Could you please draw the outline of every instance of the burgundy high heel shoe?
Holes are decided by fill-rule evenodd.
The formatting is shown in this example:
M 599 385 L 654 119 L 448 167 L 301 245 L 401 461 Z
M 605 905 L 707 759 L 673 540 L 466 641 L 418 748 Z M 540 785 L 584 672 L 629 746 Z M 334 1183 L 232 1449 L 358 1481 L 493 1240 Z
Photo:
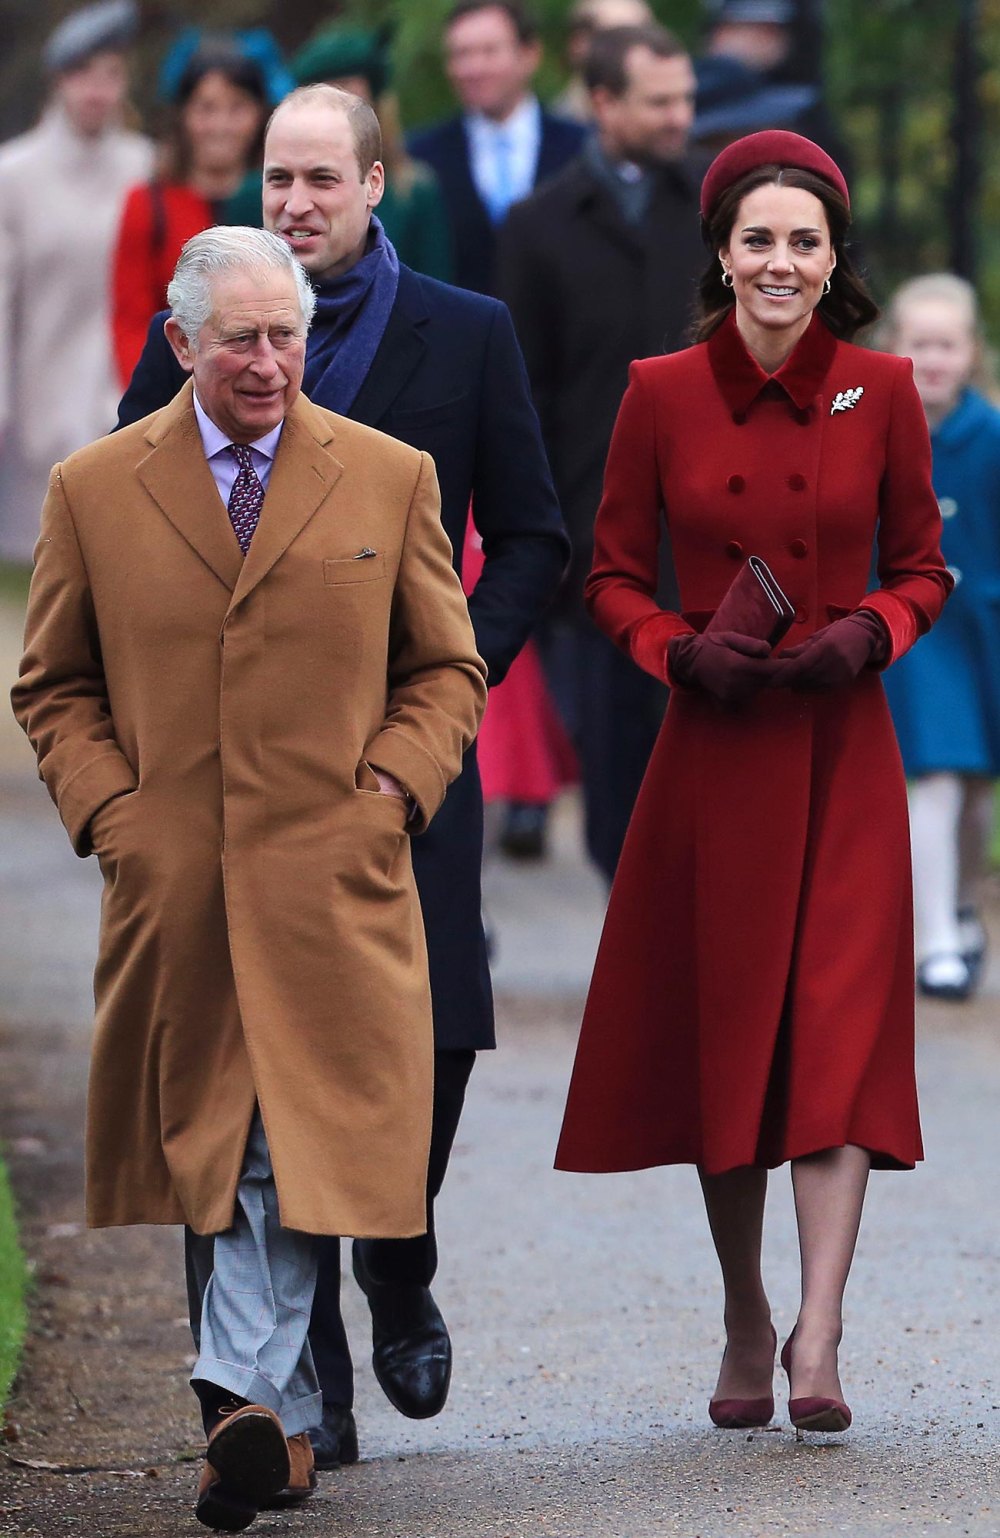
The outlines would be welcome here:
M 724 1398 L 710 1400 L 708 1408 L 709 1415 L 714 1425 L 722 1429 L 753 1429 L 767 1426 L 774 1417 L 774 1403 L 773 1394 L 752 1399 Z M 777 1338 L 772 1326 L 772 1336 L 776 1348 Z
M 852 1412 L 847 1404 L 834 1399 L 820 1396 L 805 1396 L 789 1399 L 788 1407 L 791 1423 L 798 1430 L 829 1433 L 843 1432 L 852 1424 Z M 794 1328 L 781 1350 L 780 1363 L 791 1385 L 791 1350 L 795 1332 Z

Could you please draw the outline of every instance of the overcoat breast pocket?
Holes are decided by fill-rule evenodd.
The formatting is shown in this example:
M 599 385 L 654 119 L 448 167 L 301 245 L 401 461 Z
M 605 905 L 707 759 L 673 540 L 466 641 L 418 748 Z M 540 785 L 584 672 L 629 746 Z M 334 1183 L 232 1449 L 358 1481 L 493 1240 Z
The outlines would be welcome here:
M 325 585 L 330 586 L 365 583 L 384 578 L 386 574 L 386 560 L 384 552 L 366 549 L 349 558 L 323 559 L 323 579 Z
M 443 401 L 413 408 L 402 407 L 393 409 L 387 416 L 383 429 L 390 431 L 393 436 L 412 443 L 408 433 L 410 429 L 418 433 L 438 423 L 451 420 L 467 399 L 467 392 L 462 392 Z

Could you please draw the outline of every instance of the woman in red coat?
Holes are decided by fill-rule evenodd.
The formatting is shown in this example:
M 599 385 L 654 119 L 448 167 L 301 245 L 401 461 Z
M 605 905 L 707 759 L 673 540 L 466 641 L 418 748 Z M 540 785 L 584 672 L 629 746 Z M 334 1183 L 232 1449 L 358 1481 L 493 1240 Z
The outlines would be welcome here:
M 839 1431 L 851 1422 L 836 1368 L 844 1293 L 870 1168 L 910 1168 L 922 1155 L 914 1078 L 912 917 L 905 784 L 879 673 L 934 623 L 952 584 L 939 552 L 940 515 L 931 485 L 928 435 L 908 361 L 850 346 L 851 335 L 877 313 L 844 252 L 850 205 L 842 173 L 820 148 L 792 133 L 768 131 L 730 145 L 711 166 L 702 189 L 702 218 L 712 258 L 701 286 L 700 345 L 633 365 L 609 453 L 587 599 L 594 621 L 646 670 L 673 685 L 670 706 L 634 812 L 612 894 L 585 1015 L 556 1164 L 563 1169 L 608 1172 L 683 1161 L 697 1164 L 724 1279 L 727 1346 L 710 1412 L 717 1425 L 764 1425 L 771 1417 L 775 1337 L 759 1268 L 767 1169 L 790 1160 L 802 1258 L 802 1306 L 781 1360 L 790 1374 L 791 1418 L 798 1427 Z M 766 640 L 704 629 L 749 555 L 762 556 L 795 607 L 790 632 L 772 655 Z M 657 545 L 667 528 L 684 608 L 678 613 L 656 607 Z M 879 587 L 866 593 L 876 533 Z
M 214 224 L 241 222 L 230 215 L 229 203 L 241 190 L 250 169 L 258 159 L 269 103 L 266 76 L 258 62 L 220 40 L 194 51 L 174 89 L 173 120 L 162 174 L 131 189 L 124 204 L 112 265 L 112 324 L 115 359 L 122 388 L 127 386 L 144 345 L 150 320 L 166 303 L 166 289 L 185 241 Z

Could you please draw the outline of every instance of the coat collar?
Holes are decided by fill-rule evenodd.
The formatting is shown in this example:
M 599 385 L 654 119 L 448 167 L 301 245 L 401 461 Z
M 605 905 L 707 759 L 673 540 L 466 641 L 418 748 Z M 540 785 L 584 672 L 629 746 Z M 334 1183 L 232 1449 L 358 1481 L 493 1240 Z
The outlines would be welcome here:
M 665 195 L 670 199 L 692 204 L 696 213 L 703 169 L 702 162 L 694 155 L 665 163 L 654 172 L 654 198 Z M 563 182 L 579 207 L 585 207 L 601 195 L 607 195 L 609 202 L 613 202 L 613 195 L 608 192 L 604 179 L 590 161 L 589 156 L 583 152 L 568 164 L 562 174 Z
M 959 448 L 985 428 L 989 422 L 993 409 L 984 398 L 969 387 L 963 393 L 954 409 L 931 433 L 932 444 L 950 448 Z
M 300 394 L 286 416 L 259 522 L 245 560 L 241 553 L 206 460 L 193 406 L 193 386 L 190 379 L 170 404 L 151 418 L 144 435 L 152 450 L 137 468 L 139 479 L 169 521 L 232 594 L 230 612 L 255 588 L 314 514 L 342 474 L 343 467 L 328 448 L 336 436 L 331 418 Z
M 778 386 L 800 414 L 811 408 L 831 366 L 837 349 L 837 340 L 822 319 L 814 312 L 808 328 L 785 363 L 772 376 L 766 373 L 748 351 L 740 335 L 733 309 L 707 342 L 709 362 L 716 381 L 731 411 L 744 414 L 768 386 Z
M 691 218 L 696 218 L 700 181 L 694 170 L 695 162 L 687 159 L 664 165 L 655 173 L 649 208 L 645 219 L 636 226 L 628 223 L 607 180 L 591 162 L 588 154 L 580 153 L 550 184 L 554 190 L 557 186 L 570 203 L 572 212 L 597 228 L 614 243 L 634 256 L 645 256 L 653 250 L 658 260 L 661 256 L 662 225 L 667 224 L 667 239 L 674 239 L 677 221 L 688 217 L 686 210 L 691 209 Z

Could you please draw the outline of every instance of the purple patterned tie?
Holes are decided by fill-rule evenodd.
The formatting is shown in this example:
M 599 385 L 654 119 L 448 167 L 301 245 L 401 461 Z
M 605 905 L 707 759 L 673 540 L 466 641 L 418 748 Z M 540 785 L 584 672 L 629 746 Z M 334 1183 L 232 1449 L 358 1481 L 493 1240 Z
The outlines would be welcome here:
M 246 556 L 258 522 L 265 494 L 265 490 L 258 477 L 253 465 L 251 449 L 246 445 L 230 444 L 238 465 L 238 472 L 231 490 L 228 505 L 228 513 L 242 551 Z

